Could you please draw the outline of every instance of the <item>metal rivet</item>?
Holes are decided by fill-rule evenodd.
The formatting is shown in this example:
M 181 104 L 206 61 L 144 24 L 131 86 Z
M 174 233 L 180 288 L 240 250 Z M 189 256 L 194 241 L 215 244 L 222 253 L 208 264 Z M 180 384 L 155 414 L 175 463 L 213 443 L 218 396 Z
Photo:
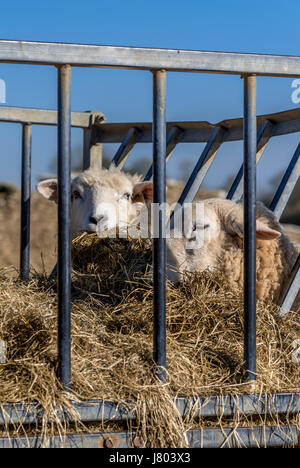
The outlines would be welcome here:
M 144 445 L 143 441 L 141 437 L 135 437 L 133 441 L 133 446 L 137 448 L 141 448 L 145 446 Z
M 114 446 L 113 440 L 109 437 L 108 437 L 106 438 L 105 438 L 103 442 L 103 446 L 106 448 L 113 448 Z

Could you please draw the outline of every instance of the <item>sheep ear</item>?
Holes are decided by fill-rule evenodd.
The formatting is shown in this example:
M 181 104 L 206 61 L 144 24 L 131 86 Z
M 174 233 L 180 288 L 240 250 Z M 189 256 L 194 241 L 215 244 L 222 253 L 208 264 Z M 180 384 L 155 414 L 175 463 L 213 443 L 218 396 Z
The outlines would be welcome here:
M 133 202 L 136 202 L 141 201 L 141 197 L 146 203 L 152 203 L 153 199 L 153 183 L 148 181 L 147 182 L 143 182 L 135 184 L 133 188 L 133 193 L 132 198 Z
M 36 188 L 38 193 L 41 195 L 45 198 L 52 201 L 57 202 L 58 195 L 57 190 L 57 179 L 47 179 L 37 184 Z
M 256 221 L 256 235 L 257 239 L 262 240 L 272 240 L 280 237 L 281 233 L 280 232 L 269 227 L 267 225 L 260 221 Z M 244 234 L 244 227 L 242 222 L 236 221 L 231 221 L 230 226 L 230 234 L 237 235 L 242 238 L 243 238 Z
M 269 227 L 260 221 L 256 221 L 256 231 L 257 239 L 264 240 L 272 240 L 280 237 L 281 233 L 278 231 Z

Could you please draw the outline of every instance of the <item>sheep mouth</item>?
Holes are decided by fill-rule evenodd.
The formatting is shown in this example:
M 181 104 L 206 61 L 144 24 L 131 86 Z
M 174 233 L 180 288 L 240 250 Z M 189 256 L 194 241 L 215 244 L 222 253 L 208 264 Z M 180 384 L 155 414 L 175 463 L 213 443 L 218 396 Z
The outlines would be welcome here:
M 105 225 L 106 226 L 100 226 L 99 224 L 97 225 L 91 224 L 86 227 L 85 232 L 90 233 L 97 233 L 99 237 L 101 234 L 106 233 L 110 230 L 109 226 Z M 111 229 L 113 229 L 112 227 Z

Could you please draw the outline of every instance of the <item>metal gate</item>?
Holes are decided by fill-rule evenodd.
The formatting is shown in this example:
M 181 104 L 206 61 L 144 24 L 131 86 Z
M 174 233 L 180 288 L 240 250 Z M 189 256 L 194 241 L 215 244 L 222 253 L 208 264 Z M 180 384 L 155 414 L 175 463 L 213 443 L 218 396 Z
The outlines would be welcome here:
M 36 64 L 58 67 L 58 112 L 41 110 L 0 107 L 0 120 L 21 123 L 23 127 L 22 160 L 21 278 L 26 281 L 29 277 L 31 130 L 33 124 L 57 125 L 58 137 L 58 375 L 65 389 L 69 389 L 71 380 L 70 275 L 70 207 L 71 194 L 70 171 L 70 126 L 84 128 L 84 149 L 83 168 L 89 167 L 91 159 L 100 157 L 102 143 L 121 143 L 113 162 L 121 167 L 137 142 L 153 142 L 153 164 L 145 176 L 146 181 L 153 176 L 154 202 L 160 205 L 165 202 L 166 184 L 166 163 L 177 144 L 184 142 L 201 142 L 206 144 L 179 200 L 180 205 L 193 200 L 222 142 L 244 140 L 244 161 L 226 197 L 235 200 L 244 195 L 244 235 L 247 248 L 244 252 L 244 312 L 245 324 L 244 351 L 246 378 L 250 381 L 256 377 L 256 165 L 271 137 L 300 131 L 300 109 L 256 117 L 256 76 L 300 77 L 300 57 L 139 48 L 7 41 L 0 41 L 0 62 Z M 153 73 L 153 122 L 133 124 L 103 124 L 104 116 L 100 113 L 70 113 L 71 68 L 76 66 L 149 70 Z M 173 71 L 181 72 L 218 73 L 240 75 L 244 82 L 244 119 L 227 120 L 214 125 L 203 122 L 182 122 L 166 123 L 166 75 Z M 231 397 L 210 397 L 199 408 L 200 416 L 217 415 L 221 410 L 233 415 L 240 406 L 249 414 L 300 412 L 300 394 L 277 394 L 272 396 L 240 395 L 237 402 Z M 163 219 L 161 218 L 158 238 L 153 240 L 154 286 L 154 359 L 159 368 L 166 368 L 165 240 L 163 236 Z M 265 445 L 281 446 L 299 442 L 297 427 L 264 428 L 251 429 L 241 428 L 239 436 L 245 446 Z M 299 157 L 300 148 L 299 144 L 275 194 L 270 206 L 279 219 L 297 181 L 300 171 Z M 104 412 L 108 419 L 123 419 L 124 413 L 113 405 L 97 402 L 86 402 L 77 406 L 83 421 L 96 421 Z M 235 445 L 230 436 L 230 432 L 204 429 L 202 435 L 190 430 L 189 441 L 192 446 L 206 446 Z M 298 257 L 282 301 L 282 315 L 289 309 L 299 290 L 300 284 L 300 255 Z M 24 424 L 30 416 L 30 407 L 20 404 L 16 413 L 16 405 L 8 407 L 0 420 L 3 424 L 9 418 L 24 417 Z M 175 403 L 183 415 L 188 401 L 179 398 Z M 115 446 L 128 445 L 128 436 L 120 434 Z M 84 442 L 89 446 L 107 438 L 98 434 L 96 441 L 91 437 Z M 75 436 L 70 436 L 69 444 L 75 447 L 79 443 Z M 159 379 L 165 381 L 165 372 L 160 372 Z M 5 446 L 6 440 L 0 439 L 0 445 Z M 38 444 L 38 439 L 33 439 L 32 444 Z M 60 442 L 53 439 L 54 447 Z

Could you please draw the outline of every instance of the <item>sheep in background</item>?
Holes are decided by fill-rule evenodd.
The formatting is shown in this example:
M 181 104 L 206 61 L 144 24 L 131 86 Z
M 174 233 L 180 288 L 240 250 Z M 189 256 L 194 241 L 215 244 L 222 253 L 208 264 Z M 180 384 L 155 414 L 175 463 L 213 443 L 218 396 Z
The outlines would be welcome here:
M 209 199 L 202 202 L 194 203 L 191 211 L 183 207 L 186 230 L 178 234 L 182 234 L 181 238 L 173 238 L 167 239 L 167 252 L 168 278 L 175 283 L 183 281 L 185 271 L 191 272 L 209 270 L 220 270 L 232 285 L 243 286 L 243 206 L 230 200 Z M 257 209 L 256 235 L 257 239 L 257 299 L 269 299 L 278 302 L 280 295 L 297 257 L 297 250 L 283 230 L 271 211 L 262 204 L 258 202 Z M 175 230 L 172 235 L 176 234 Z

